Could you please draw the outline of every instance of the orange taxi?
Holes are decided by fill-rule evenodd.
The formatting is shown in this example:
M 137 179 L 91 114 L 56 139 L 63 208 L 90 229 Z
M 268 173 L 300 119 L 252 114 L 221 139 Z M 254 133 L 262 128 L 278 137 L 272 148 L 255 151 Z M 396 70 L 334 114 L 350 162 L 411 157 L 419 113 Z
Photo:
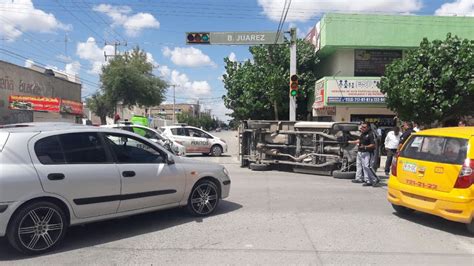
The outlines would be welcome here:
M 405 143 L 393 162 L 392 169 L 388 184 L 388 199 L 397 213 L 404 215 L 411 214 L 414 210 L 431 214 L 453 221 L 465 223 L 469 232 L 474 233 L 474 127 L 454 127 L 452 128 L 440 128 L 425 130 L 412 135 Z

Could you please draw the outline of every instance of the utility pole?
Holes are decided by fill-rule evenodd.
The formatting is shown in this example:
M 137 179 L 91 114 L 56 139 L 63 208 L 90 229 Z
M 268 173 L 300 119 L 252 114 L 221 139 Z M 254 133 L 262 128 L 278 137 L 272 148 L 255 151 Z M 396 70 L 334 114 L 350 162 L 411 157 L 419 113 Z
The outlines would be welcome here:
M 114 54 L 112 55 L 107 55 L 105 51 L 104 52 L 105 61 L 107 61 L 109 57 L 113 57 L 117 55 L 118 53 L 118 46 L 127 46 L 127 42 L 122 42 L 124 43 L 116 41 L 112 43 L 109 43 L 105 42 L 105 45 L 113 45 L 114 47 Z
M 290 62 L 290 77 L 297 74 L 296 71 L 296 38 L 297 40 L 296 32 L 296 28 L 291 28 L 290 31 Z M 289 99 L 289 121 L 296 121 L 296 96 L 291 96 L 290 94 Z

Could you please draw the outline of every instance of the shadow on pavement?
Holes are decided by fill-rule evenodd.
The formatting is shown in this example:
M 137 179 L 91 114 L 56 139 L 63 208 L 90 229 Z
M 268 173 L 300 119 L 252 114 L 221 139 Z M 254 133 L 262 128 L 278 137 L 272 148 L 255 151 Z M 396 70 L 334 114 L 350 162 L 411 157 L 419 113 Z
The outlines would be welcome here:
M 393 214 L 397 216 L 402 219 L 435 229 L 456 235 L 470 237 L 474 237 L 468 232 L 465 224 L 451 221 L 445 219 L 440 217 L 421 212 L 416 211 L 409 215 L 401 215 L 395 212 Z
M 69 251 L 102 244 L 132 237 L 162 230 L 183 224 L 194 222 L 201 223 L 208 217 L 194 217 L 187 213 L 184 207 L 131 216 L 117 219 L 77 226 L 70 227 L 65 237 L 57 249 L 49 253 L 43 255 L 47 255 Z M 27 259 L 32 257 L 22 255 L 11 247 L 6 238 L 0 238 L 0 261 L 9 261 Z M 242 208 L 242 205 L 228 201 L 222 200 L 218 208 L 211 217 L 222 215 Z

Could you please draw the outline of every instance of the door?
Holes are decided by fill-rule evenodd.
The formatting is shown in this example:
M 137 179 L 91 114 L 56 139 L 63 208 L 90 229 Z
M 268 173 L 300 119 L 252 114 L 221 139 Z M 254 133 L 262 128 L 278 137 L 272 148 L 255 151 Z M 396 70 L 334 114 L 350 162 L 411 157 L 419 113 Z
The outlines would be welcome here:
M 177 164 L 167 164 L 166 156 L 171 156 L 151 143 L 127 134 L 108 133 L 104 133 L 104 137 L 114 156 L 121 176 L 122 182 L 121 200 L 119 210 L 121 212 L 176 203 L 180 202 L 184 194 L 185 184 L 185 174 Z
M 194 147 L 192 144 L 192 138 L 189 134 L 189 132 L 187 128 L 181 127 L 179 128 L 172 128 L 171 130 L 173 134 L 173 140 L 182 145 L 186 148 L 186 153 L 191 153 L 196 152 Z
M 66 199 L 69 203 L 77 217 L 84 218 L 116 213 L 119 205 L 119 199 L 121 188 L 120 178 L 117 168 L 113 162 L 111 155 L 107 153 L 102 140 L 96 132 L 84 132 L 55 135 L 51 133 L 38 136 L 31 142 L 30 151 L 33 163 L 39 175 L 43 188 L 47 192 L 59 195 Z
M 210 151 L 210 144 L 209 140 L 210 136 L 206 133 L 200 130 L 192 128 L 188 128 L 189 134 L 192 138 L 192 139 L 191 143 L 195 152 L 204 153 L 209 153 Z

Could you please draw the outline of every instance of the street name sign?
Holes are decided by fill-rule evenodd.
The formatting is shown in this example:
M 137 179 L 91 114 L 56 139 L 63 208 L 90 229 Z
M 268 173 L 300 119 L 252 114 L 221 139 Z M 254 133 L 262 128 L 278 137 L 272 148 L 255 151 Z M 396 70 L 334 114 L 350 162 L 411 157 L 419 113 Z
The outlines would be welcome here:
M 209 39 L 207 43 L 189 42 L 190 38 L 194 39 L 194 36 L 196 36 L 196 33 L 190 33 L 186 33 L 187 39 L 187 44 L 200 44 L 223 45 L 248 45 L 271 44 L 281 44 L 284 42 L 283 33 L 279 33 L 277 40 L 277 32 L 208 32 Z M 201 32 L 200 35 L 205 34 Z

